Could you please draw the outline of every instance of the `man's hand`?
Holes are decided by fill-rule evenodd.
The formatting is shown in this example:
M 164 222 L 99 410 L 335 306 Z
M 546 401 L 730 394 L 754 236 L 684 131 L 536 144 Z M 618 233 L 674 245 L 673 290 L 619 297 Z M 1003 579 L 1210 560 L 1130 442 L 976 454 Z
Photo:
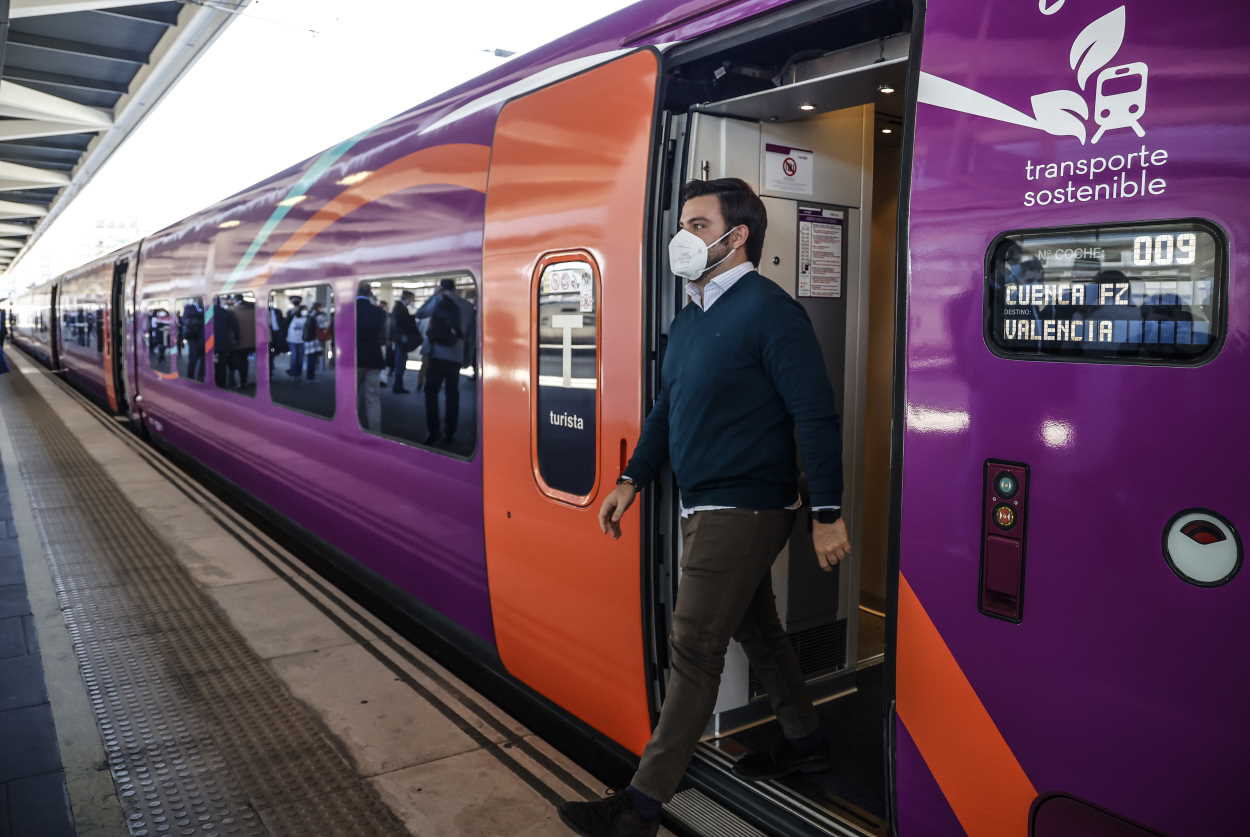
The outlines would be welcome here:
M 848 556 L 851 550 L 845 519 L 840 519 L 831 524 L 824 524 L 817 522 L 813 522 L 812 538 L 821 569 L 830 573 L 844 558 Z
M 619 523 L 625 513 L 634 501 L 637 495 L 637 489 L 632 483 L 624 482 L 619 485 L 606 497 L 599 510 L 599 524 L 603 533 L 611 533 L 614 538 L 619 538 L 621 534 Z

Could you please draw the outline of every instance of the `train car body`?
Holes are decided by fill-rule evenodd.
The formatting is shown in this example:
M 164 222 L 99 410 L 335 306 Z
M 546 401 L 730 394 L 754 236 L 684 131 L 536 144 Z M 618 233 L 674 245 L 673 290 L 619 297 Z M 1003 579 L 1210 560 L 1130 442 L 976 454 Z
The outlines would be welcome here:
M 1233 639 L 1250 612 L 1239 528 L 1248 525 L 1241 428 L 1249 421 L 1250 312 L 1237 285 L 1250 260 L 1245 203 L 1250 94 L 1241 80 L 1248 12 L 1231 2 L 1186 15 L 1164 0 L 943 0 L 934 3 L 749 0 L 681 4 L 645 0 L 359 135 L 114 255 L 13 300 L 14 342 L 66 370 L 78 385 L 310 536 L 427 621 L 612 746 L 640 753 L 664 694 L 665 636 L 677 578 L 676 499 L 670 479 L 649 493 L 616 542 L 600 536 L 594 513 L 634 446 L 656 385 L 668 324 L 685 298 L 662 261 L 684 179 L 741 176 L 763 195 L 771 217 L 761 270 L 799 300 L 813 321 L 842 410 L 853 559 L 830 577 L 818 572 L 801 526 L 773 572 L 783 619 L 845 757 L 827 782 L 740 784 L 727 770 L 733 754 L 772 735 L 768 705 L 739 650 L 731 650 L 714 719 L 690 775 L 696 788 L 768 829 L 797 834 L 1012 835 L 1241 833 L 1250 810 L 1227 782 L 1248 773 L 1247 666 Z M 356 354 L 360 282 L 391 303 L 454 286 L 463 328 L 451 371 L 437 378 L 428 334 L 391 365 L 386 392 Z
M 122 365 L 125 337 L 121 324 L 124 319 L 123 296 L 138 250 L 135 245 L 96 260 L 60 277 L 56 282 L 58 326 L 55 339 L 56 355 L 68 381 L 88 394 L 98 403 L 115 413 L 123 413 L 128 409 L 126 401 L 127 387 Z
M 15 295 L 10 301 L 9 316 L 9 334 L 14 343 L 47 365 L 56 366 L 56 323 L 53 305 L 56 282 L 46 282 Z

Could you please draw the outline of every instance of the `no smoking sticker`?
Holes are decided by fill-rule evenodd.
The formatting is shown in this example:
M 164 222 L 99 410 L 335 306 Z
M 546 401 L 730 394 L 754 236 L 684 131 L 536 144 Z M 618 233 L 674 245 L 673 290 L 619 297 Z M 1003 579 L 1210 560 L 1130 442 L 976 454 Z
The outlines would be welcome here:
M 814 178 L 814 156 L 813 151 L 765 142 L 763 159 L 763 177 L 764 191 L 808 195 L 812 193 Z

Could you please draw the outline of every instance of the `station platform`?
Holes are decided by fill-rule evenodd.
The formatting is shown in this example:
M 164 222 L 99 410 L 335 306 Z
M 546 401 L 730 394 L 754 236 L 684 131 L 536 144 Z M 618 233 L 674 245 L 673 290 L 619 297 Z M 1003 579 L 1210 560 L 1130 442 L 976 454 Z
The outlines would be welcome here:
M 147 835 L 437 835 L 441 837 L 541 837 L 571 833 L 559 822 L 554 805 L 564 799 L 597 797 L 602 785 L 331 584 L 97 408 L 19 352 L 8 351 L 12 372 L 0 378 L 0 739 L 0 837 Z

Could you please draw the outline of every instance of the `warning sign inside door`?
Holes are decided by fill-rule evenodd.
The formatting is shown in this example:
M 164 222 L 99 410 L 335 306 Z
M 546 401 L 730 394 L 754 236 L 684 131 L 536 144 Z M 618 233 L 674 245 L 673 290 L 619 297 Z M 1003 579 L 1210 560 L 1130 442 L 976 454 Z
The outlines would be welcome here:
M 845 210 L 799 204 L 798 209 L 798 298 L 838 298 L 842 296 L 842 290 L 845 214 Z
M 812 195 L 814 178 L 813 173 L 813 151 L 770 143 L 766 143 L 764 158 L 764 192 L 785 192 L 797 194 Z

